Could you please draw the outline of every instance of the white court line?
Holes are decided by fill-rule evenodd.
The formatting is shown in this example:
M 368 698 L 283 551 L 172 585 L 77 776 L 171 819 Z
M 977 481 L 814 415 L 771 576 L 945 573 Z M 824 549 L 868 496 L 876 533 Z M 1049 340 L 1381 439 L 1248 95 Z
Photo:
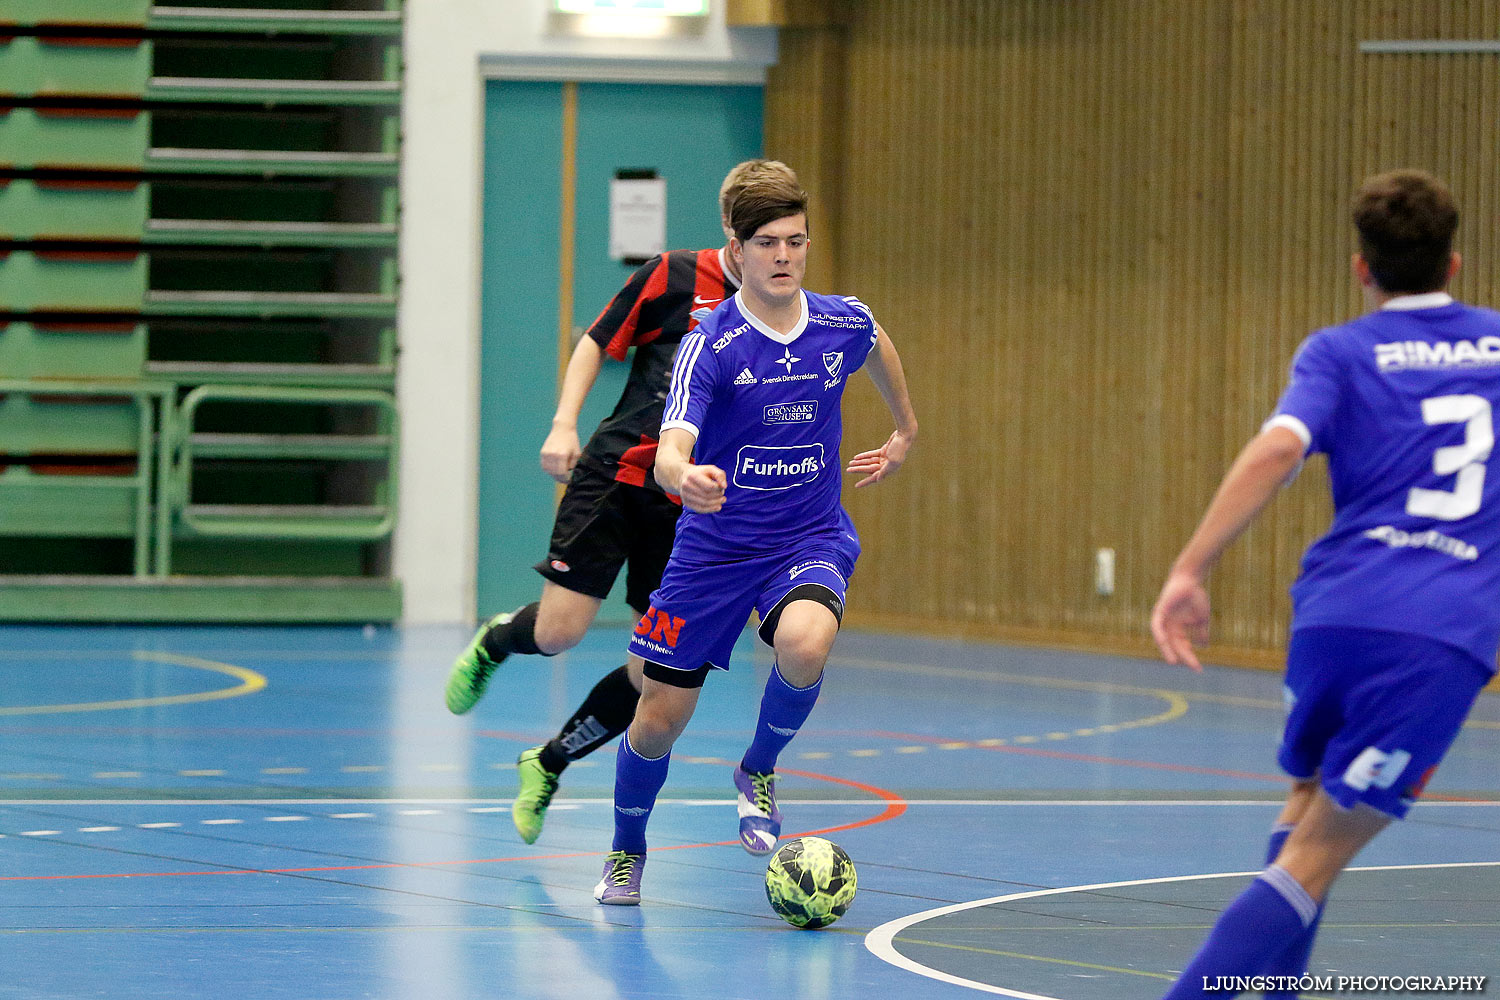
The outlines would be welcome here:
M 1063 894 L 1172 883 L 1256 876 L 1258 871 L 1249 871 L 1175 876 L 1026 891 L 935 908 L 892 920 L 873 929 L 864 937 L 866 948 L 878 958 L 901 969 L 932 979 L 982 992 L 1025 1000 L 1063 1000 L 1059 998 L 1008 989 L 957 977 L 915 962 L 899 952 L 894 945 L 894 936 L 911 926 L 946 915 L 986 906 Z M 1500 861 L 1350 867 L 1346 872 L 1372 872 L 1493 867 L 1500 866 Z

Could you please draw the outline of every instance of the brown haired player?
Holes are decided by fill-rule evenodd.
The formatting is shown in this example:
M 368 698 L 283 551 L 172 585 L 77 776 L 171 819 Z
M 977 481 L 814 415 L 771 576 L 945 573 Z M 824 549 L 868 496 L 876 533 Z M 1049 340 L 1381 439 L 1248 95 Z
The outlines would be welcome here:
M 826 660 L 840 625 L 848 579 L 860 551 L 856 531 L 842 504 L 838 465 L 842 436 L 840 405 L 847 378 L 865 366 L 890 411 L 897 428 L 881 448 L 854 456 L 847 470 L 865 475 L 856 486 L 877 482 L 897 471 L 918 431 L 897 352 L 865 306 L 854 298 L 808 293 L 802 287 L 808 246 L 807 197 L 793 181 L 773 180 L 748 187 L 730 208 L 731 251 L 743 272 L 742 289 L 683 342 L 675 362 L 654 472 L 662 487 L 681 496 L 684 506 L 668 567 L 631 639 L 630 652 L 646 660 L 642 696 L 616 757 L 614 839 L 595 898 L 608 905 L 639 904 L 647 821 L 666 777 L 671 747 L 689 720 L 708 672 L 728 668 L 732 649 L 753 609 L 759 614 L 759 637 L 776 652 L 752 741 L 735 771 L 741 846 L 754 855 L 772 851 L 782 827 L 774 789 L 776 758 L 805 722 L 817 699 Z
M 1459 217 L 1447 189 L 1429 174 L 1404 169 L 1370 178 L 1360 187 L 1352 212 L 1361 247 L 1352 264 L 1372 312 L 1314 334 L 1300 347 L 1276 412 L 1232 465 L 1197 530 L 1173 565 L 1152 616 L 1151 629 L 1166 661 L 1199 668 L 1192 643 L 1206 641 L 1209 612 L 1205 578 L 1223 552 L 1312 451 L 1327 454 L 1335 511 L 1332 527 L 1307 552 L 1292 592 L 1294 611 L 1285 682 L 1289 709 L 1278 758 L 1294 784 L 1270 838 L 1266 870 L 1223 912 L 1204 945 L 1167 995 L 1170 1000 L 1236 995 L 1253 983 L 1269 997 L 1296 997 L 1330 888 L 1357 852 L 1391 821 L 1404 816 L 1455 739 L 1480 689 L 1494 673 L 1500 633 L 1500 479 L 1487 468 L 1494 444 L 1493 412 L 1500 403 L 1500 314 L 1458 303 L 1443 291 L 1460 264 L 1451 244 Z
M 651 474 L 673 357 L 681 340 L 740 285 L 739 265 L 726 248 L 674 251 L 656 257 L 637 269 L 579 342 L 567 366 L 551 431 L 540 449 L 542 469 L 567 486 L 557 511 L 547 557 L 534 566 L 544 579 L 540 600 L 487 620 L 454 663 L 445 687 L 446 706 L 457 715 L 468 711 L 479 701 L 496 667 L 512 654 L 555 655 L 579 644 L 624 564 L 627 568 L 626 601 L 638 612 L 644 612 L 669 556 L 680 505 L 664 493 Z M 537 840 L 562 770 L 623 732 L 633 716 L 640 689 L 642 660 L 635 657 L 600 680 L 552 741 L 523 751 L 518 759 L 519 790 L 511 812 L 518 832 L 528 844 Z M 631 347 L 636 349 L 629 377 L 614 411 L 599 425 L 586 447 L 580 448 L 576 420 L 606 356 L 622 361 Z M 754 159 L 731 168 L 720 189 L 720 220 L 728 241 L 730 207 L 746 186 L 771 180 L 796 184 L 796 173 L 779 161 Z

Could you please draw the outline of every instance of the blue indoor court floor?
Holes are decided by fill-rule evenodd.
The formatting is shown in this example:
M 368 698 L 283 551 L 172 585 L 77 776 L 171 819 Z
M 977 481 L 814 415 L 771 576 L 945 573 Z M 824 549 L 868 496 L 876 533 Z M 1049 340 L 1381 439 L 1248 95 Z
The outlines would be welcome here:
M 457 629 L 53 627 L 0 627 L 0 997 L 485 998 L 489 1000 L 941 998 L 988 995 L 1085 1000 L 1157 998 L 1259 861 L 1284 786 L 1273 759 L 1282 710 L 1278 677 L 1271 673 L 1210 667 L 1202 677 L 1149 660 L 851 632 L 840 636 L 816 712 L 782 759 L 780 790 L 788 835 L 819 831 L 853 856 L 861 890 L 843 921 L 823 931 L 796 931 L 770 912 L 763 890 L 764 863 L 738 847 L 731 769 L 748 740 L 770 658 L 743 640 L 733 672 L 711 676 L 655 811 L 641 908 L 599 907 L 590 895 L 610 840 L 613 746 L 569 768 L 538 843 L 521 843 L 508 816 L 516 753 L 548 737 L 600 676 L 622 662 L 623 629 L 598 629 L 566 656 L 509 660 L 476 710 L 456 719 L 442 705 L 448 664 L 471 633 Z M 1312 969 L 1331 975 L 1500 975 L 1500 698 L 1486 694 L 1413 817 L 1383 833 L 1335 888 Z

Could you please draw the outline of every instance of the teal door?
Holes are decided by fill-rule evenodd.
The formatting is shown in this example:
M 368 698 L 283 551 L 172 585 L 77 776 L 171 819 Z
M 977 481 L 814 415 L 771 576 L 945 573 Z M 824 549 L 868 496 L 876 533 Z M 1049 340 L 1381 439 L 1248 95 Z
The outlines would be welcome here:
M 667 182 L 667 248 L 704 248 L 723 243 L 717 208 L 718 187 L 731 165 L 761 154 L 763 99 L 761 87 L 557 83 L 491 81 L 486 93 L 477 605 L 482 617 L 536 600 L 542 580 L 530 567 L 545 556 L 556 502 L 555 483 L 541 471 L 537 456 L 555 408 L 560 364 L 571 349 L 560 342 L 560 304 L 566 287 L 572 292 L 571 330 L 585 330 L 633 270 L 608 256 L 609 185 L 618 170 L 652 169 Z M 607 360 L 578 421 L 583 441 L 619 398 L 629 365 Z M 572 178 L 573 251 L 567 268 L 561 258 L 563 190 Z M 620 624 L 634 617 L 623 602 L 623 575 L 599 621 Z

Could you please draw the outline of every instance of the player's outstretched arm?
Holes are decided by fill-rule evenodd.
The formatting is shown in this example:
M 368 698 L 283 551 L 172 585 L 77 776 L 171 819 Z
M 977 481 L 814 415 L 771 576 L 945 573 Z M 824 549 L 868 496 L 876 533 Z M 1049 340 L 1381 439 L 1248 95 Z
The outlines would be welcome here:
M 865 366 L 895 420 L 896 430 L 880 449 L 859 453 L 850 460 L 846 471 L 855 474 L 865 474 L 864 478 L 855 483 L 856 488 L 877 482 L 898 470 L 917 434 L 917 421 L 911 402 L 901 362 L 893 343 L 883 329 L 876 323 L 877 340 Z
M 1305 455 L 1302 440 L 1289 429 L 1275 425 L 1251 440 L 1230 467 L 1194 534 L 1175 561 L 1151 615 L 1151 632 L 1166 662 L 1173 664 L 1183 663 L 1196 671 L 1202 669 L 1192 647 L 1207 642 L 1210 607 L 1204 581 L 1225 550 L 1248 526 L 1291 475 Z
M 719 511 L 724 505 L 727 480 L 725 473 L 716 466 L 693 464 L 690 457 L 696 436 L 680 426 L 663 429 L 658 446 L 655 467 L 656 480 L 667 492 L 680 496 L 685 507 L 697 513 L 707 514 Z
M 550 431 L 541 448 L 540 460 L 543 470 L 558 482 L 567 483 L 581 453 L 577 423 L 584 401 L 596 380 L 603 363 L 603 351 L 592 337 L 584 336 L 579 342 L 570 359 L 565 373 Z

